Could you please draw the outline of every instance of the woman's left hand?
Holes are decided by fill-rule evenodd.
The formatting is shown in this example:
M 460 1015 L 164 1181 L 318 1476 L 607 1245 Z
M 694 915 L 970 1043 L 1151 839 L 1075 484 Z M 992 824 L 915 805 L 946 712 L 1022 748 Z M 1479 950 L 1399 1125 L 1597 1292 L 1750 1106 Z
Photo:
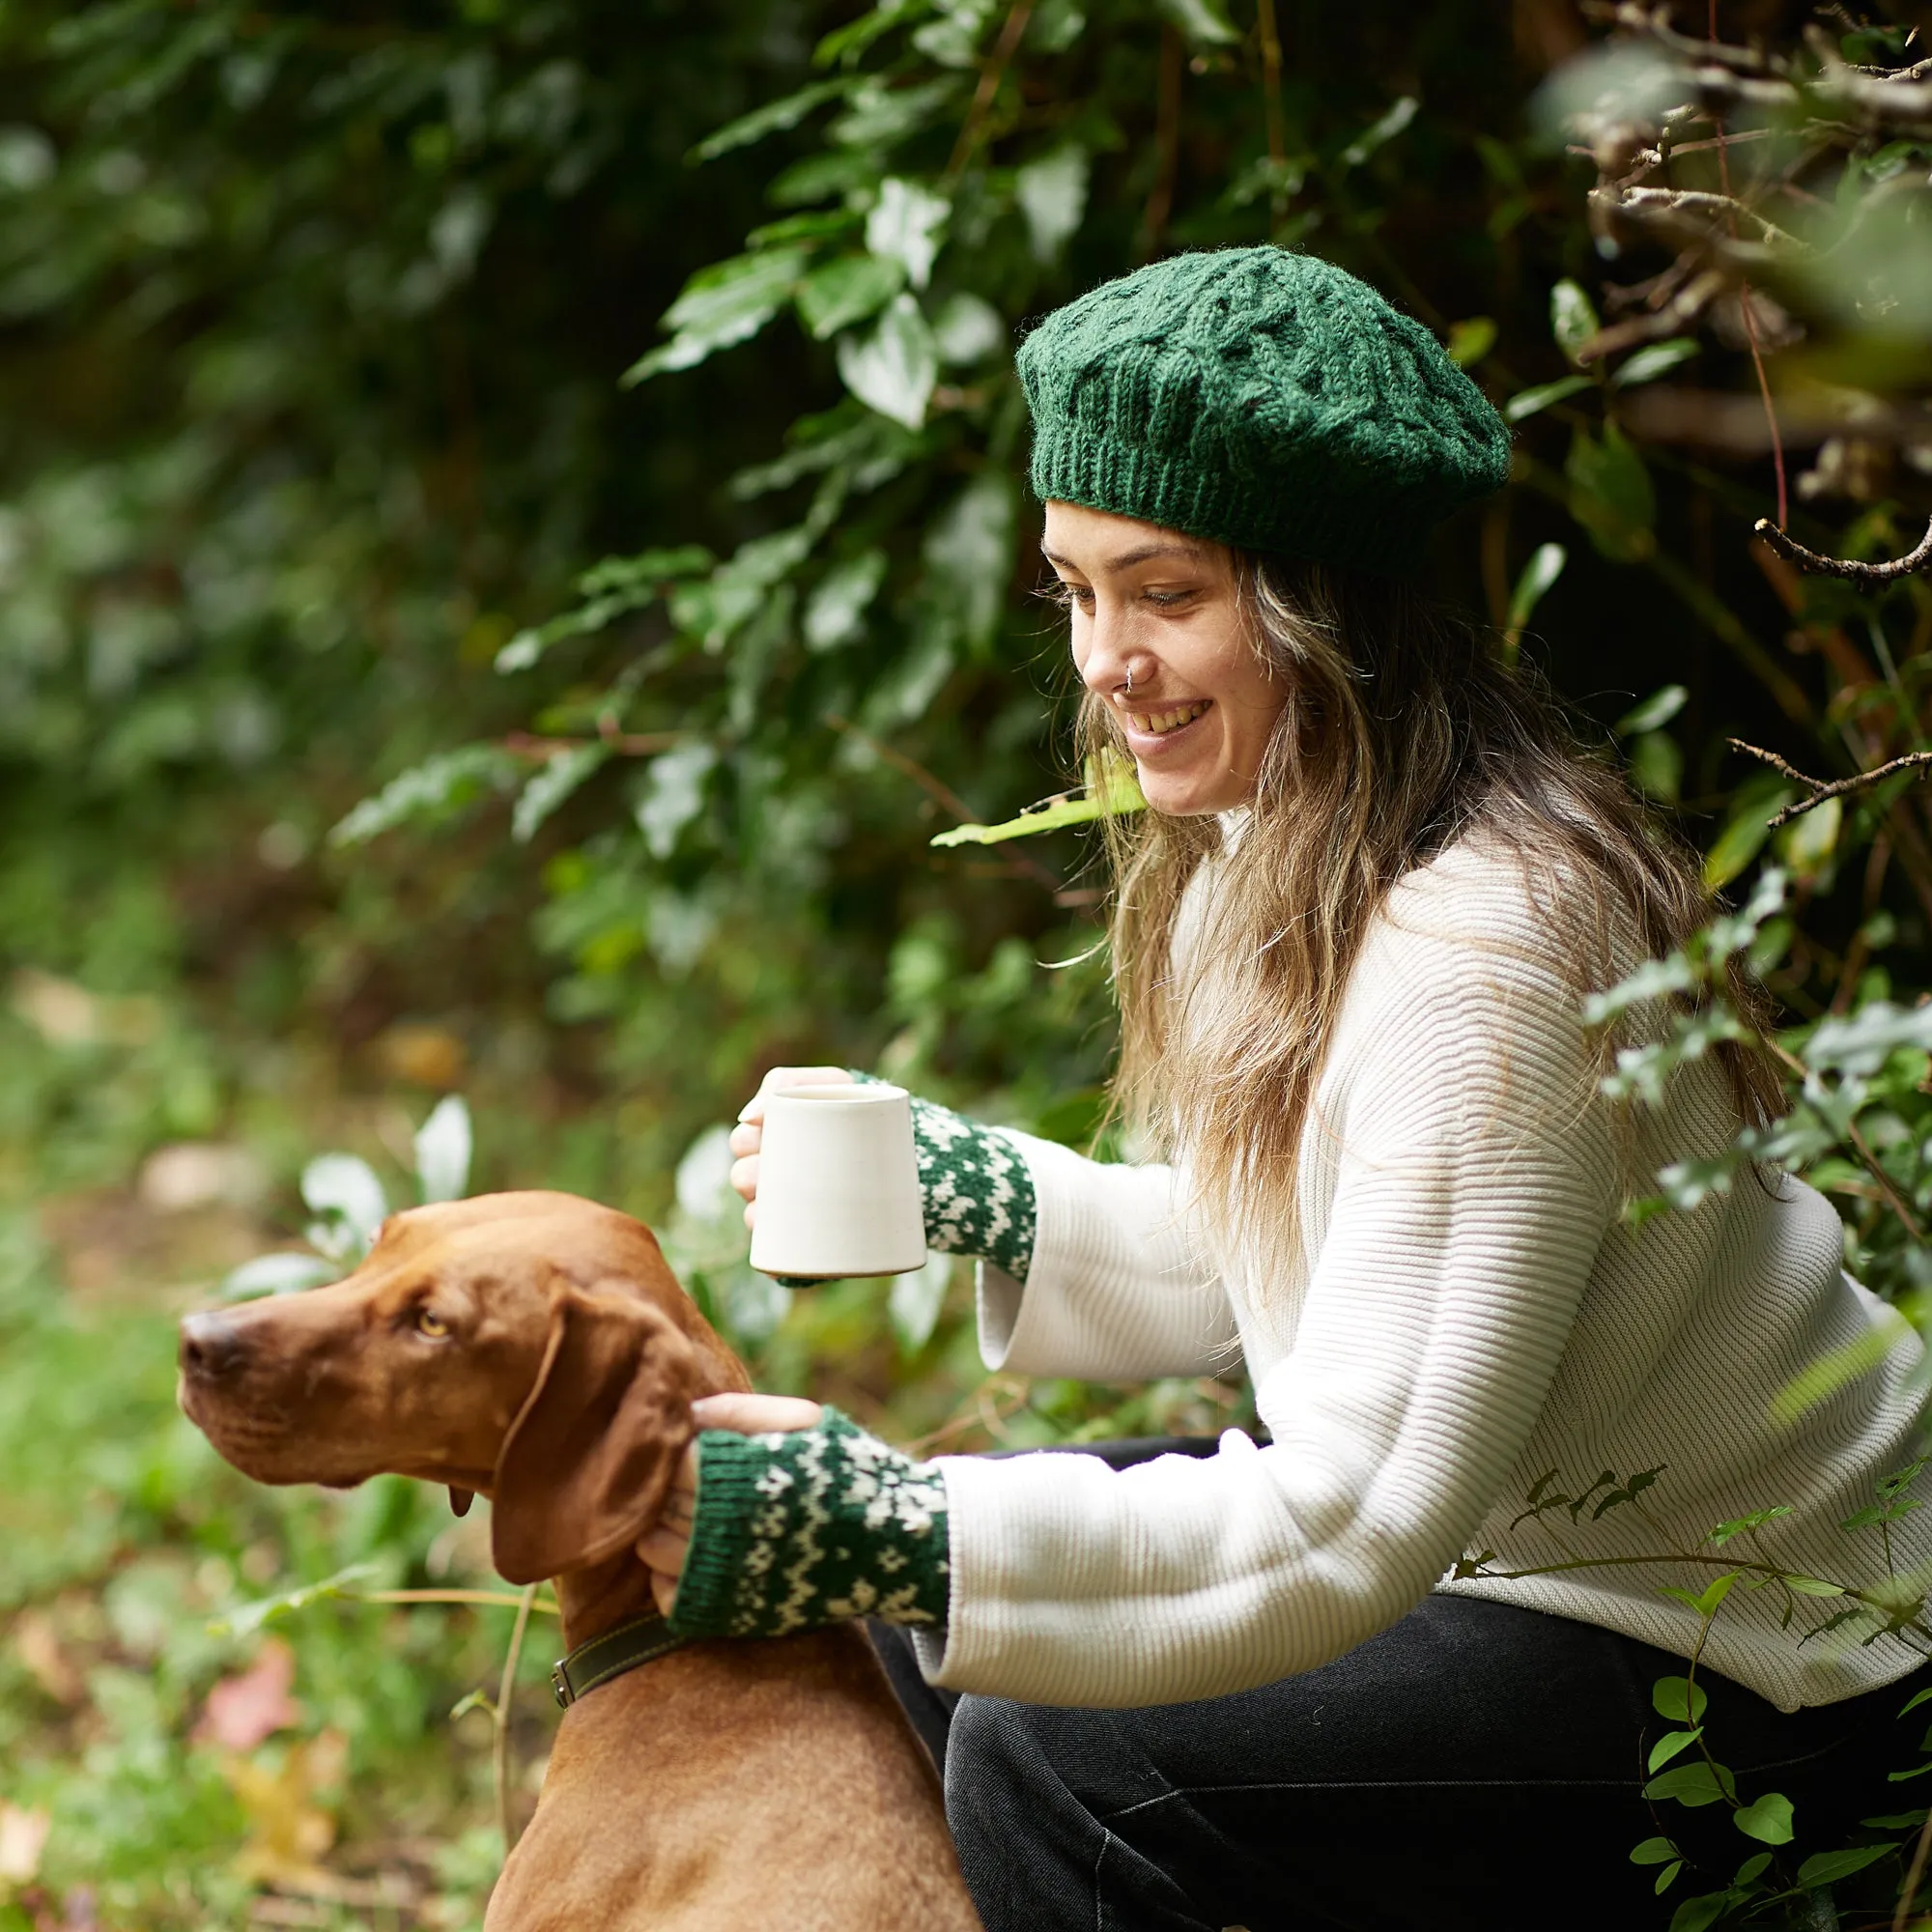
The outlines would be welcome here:
M 698 1452 L 695 1438 L 686 1450 L 658 1522 L 637 1545 L 638 1553 L 651 1573 L 651 1588 L 660 1613 L 671 1614 L 694 1521 L 698 1475 Z M 725 1393 L 694 1400 L 690 1409 L 697 1430 L 724 1429 L 749 1435 L 770 1432 L 791 1432 L 814 1427 L 822 1418 L 822 1406 L 807 1400 L 751 1393 Z

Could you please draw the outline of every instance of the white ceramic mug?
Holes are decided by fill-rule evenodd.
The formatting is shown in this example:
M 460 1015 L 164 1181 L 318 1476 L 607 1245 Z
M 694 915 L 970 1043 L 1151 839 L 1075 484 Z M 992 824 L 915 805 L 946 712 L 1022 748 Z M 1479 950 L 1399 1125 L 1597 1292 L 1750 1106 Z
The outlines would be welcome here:
M 753 1268 L 774 1276 L 823 1279 L 898 1274 L 921 1268 L 927 1258 L 908 1094 L 897 1087 L 877 1083 L 799 1086 L 768 1094 L 759 1155 L 756 1211 L 750 1259 Z

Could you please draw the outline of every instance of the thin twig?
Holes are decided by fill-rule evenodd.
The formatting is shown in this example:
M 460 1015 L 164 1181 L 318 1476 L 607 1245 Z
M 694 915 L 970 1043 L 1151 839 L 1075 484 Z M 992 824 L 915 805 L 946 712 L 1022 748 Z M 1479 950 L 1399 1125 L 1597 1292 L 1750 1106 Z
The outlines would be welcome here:
M 1786 466 L 1781 434 L 1770 387 L 1748 280 L 1739 284 L 1738 302 L 1769 430 L 1776 489 L 1777 523 L 1781 526 L 1788 521 L 1788 493 Z M 1732 193 L 1728 144 L 1722 139 L 1727 130 L 1721 118 L 1719 122 L 1718 160 L 1723 199 L 1729 205 L 1725 214 L 1731 239 L 1736 244 L 1738 212 L 1749 213 L 1762 224 L 1767 241 L 1776 232 L 1747 209 L 1742 210 Z M 1709 0 L 1709 37 L 1714 43 L 1718 41 L 1718 0 Z
M 884 762 L 912 779 L 945 810 L 961 823 L 973 822 L 975 815 L 971 808 L 934 774 L 904 753 L 880 740 L 839 713 L 827 713 L 825 722 L 836 729 L 856 738 Z M 1023 854 L 1009 855 L 1009 864 L 1057 895 L 1064 882 L 1041 863 Z
M 1179 127 L 1184 62 L 1181 37 L 1172 22 L 1163 22 L 1157 86 L 1155 140 L 1158 167 L 1143 218 L 1147 254 L 1156 256 L 1164 247 L 1173 206 L 1179 163 Z
M 1810 796 L 1786 807 L 1767 821 L 1769 830 L 1776 830 L 1827 801 L 1867 787 L 1902 770 L 1924 768 L 1932 764 L 1932 751 L 1912 752 L 1880 766 L 1833 782 L 1815 780 L 1800 772 L 1778 754 L 1734 738 L 1726 740 L 1733 748 L 1756 757 L 1809 790 Z
M 1271 214 L 1278 224 L 1286 213 L 1287 199 L 1283 187 L 1286 165 L 1285 121 L 1281 98 L 1282 51 L 1273 0 L 1259 0 L 1258 16 L 1264 71 L 1264 99 L 1268 153 L 1272 170 Z
M 1033 12 L 1034 0 L 1014 0 L 994 48 L 982 70 L 966 117 L 946 168 L 948 179 L 956 176 L 964 167 L 979 140 L 1005 72 L 1018 47 Z
M 522 1595 L 472 1589 L 399 1589 L 378 1591 L 343 1593 L 355 1601 L 379 1604 L 446 1604 L 507 1607 L 516 1607 L 525 1601 Z M 538 1612 L 554 1616 L 560 1613 L 555 1603 L 544 1602 L 531 1605 Z
M 624 733 L 600 727 L 596 740 L 539 736 L 520 730 L 507 733 L 501 742 L 502 749 L 514 755 L 546 761 L 599 744 L 620 756 L 652 756 L 675 747 L 682 739 L 678 732 Z
M 1932 561 L 1932 521 L 1918 546 L 1903 556 L 1876 564 L 1824 555 L 1809 550 L 1768 520 L 1760 518 L 1754 526 L 1754 533 L 1784 558 L 1810 572 L 1837 577 L 1861 584 L 1874 585 L 1889 582 L 1926 568 Z
M 522 1590 L 494 1713 L 493 1772 L 497 1820 L 506 1862 L 515 1846 L 510 1800 L 509 1725 L 516 1678 L 529 1617 L 538 1585 L 532 1582 Z
M 1929 1814 L 1918 1834 L 1891 1925 L 1891 1932 L 1905 1932 L 1913 1901 L 1924 1873 L 1928 1855 L 1932 1850 L 1932 1813 Z

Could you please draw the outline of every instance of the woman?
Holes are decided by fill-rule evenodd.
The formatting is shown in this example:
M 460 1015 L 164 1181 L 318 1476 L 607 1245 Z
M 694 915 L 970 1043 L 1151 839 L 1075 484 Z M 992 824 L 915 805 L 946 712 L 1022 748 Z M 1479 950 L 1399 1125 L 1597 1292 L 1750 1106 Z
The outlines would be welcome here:
M 696 1532 L 667 1527 L 643 1546 L 682 1629 L 751 1634 L 874 1610 L 905 1629 L 940 1710 L 948 1804 L 967 1878 L 988 1928 L 1443 1925 L 1647 1922 L 1660 1911 L 1630 1846 L 1665 1831 L 1717 1888 L 1756 1846 L 1728 1816 L 1641 1801 L 1652 1683 L 1697 1653 L 1711 1746 L 1752 1797 L 1784 1790 L 1807 1837 L 1863 1804 L 1910 1650 L 1798 1643 L 1776 1590 L 1735 1590 L 1713 1625 L 1659 1585 L 1702 1590 L 1710 1562 L 1592 1564 L 1701 1549 L 1715 1526 L 1773 1503 L 1794 1510 L 1756 1533 L 1750 1558 L 1827 1577 L 1884 1573 L 1881 1558 L 1836 1529 L 1910 1454 L 1912 1344 L 1788 1426 L 1768 1420 L 1774 1396 L 1805 1362 L 1876 1331 L 1883 1311 L 1841 1272 L 1839 1222 L 1815 1192 L 1770 1174 L 1637 1230 L 1619 1211 L 1665 1162 L 1714 1154 L 1776 1094 L 1763 1066 L 1733 1045 L 1683 1069 L 1661 1111 L 1624 1115 L 1598 1091 L 1607 1043 L 1583 1025 L 1582 1001 L 1708 916 L 1691 866 L 1470 631 L 1431 615 L 1404 579 L 1434 523 L 1506 475 L 1504 427 L 1431 336 L 1343 271 L 1264 247 L 1178 257 L 1099 289 L 1048 318 L 1021 347 L 1047 556 L 1066 601 L 1090 746 L 1131 754 L 1151 810 L 1114 826 L 1122 1098 L 1165 1165 L 1112 1166 L 921 1105 L 917 1121 L 931 1242 L 980 1257 L 981 1350 L 991 1368 L 1108 1379 L 1205 1373 L 1244 1361 L 1268 1444 L 1230 1433 L 1212 1457 L 945 1459 L 920 1466 L 811 1404 L 719 1397 L 695 1458 Z M 740 1191 L 755 1198 L 756 1101 L 735 1138 Z M 1932 1555 L 1915 1516 L 1893 1541 L 1901 1570 Z

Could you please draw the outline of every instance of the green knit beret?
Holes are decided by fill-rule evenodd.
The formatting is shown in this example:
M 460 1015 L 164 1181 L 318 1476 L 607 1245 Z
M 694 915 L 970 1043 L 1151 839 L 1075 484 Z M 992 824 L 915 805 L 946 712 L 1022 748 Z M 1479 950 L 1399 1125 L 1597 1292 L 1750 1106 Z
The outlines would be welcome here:
M 1128 516 L 1252 551 L 1392 573 L 1414 565 L 1430 526 L 1462 504 L 1498 487 L 1509 473 L 1509 435 L 1497 412 L 1428 331 L 1353 275 L 1317 258 L 1267 245 L 1177 255 L 1102 285 L 1047 316 L 1023 341 L 1017 362 L 1035 426 L 1030 477 L 1037 495 Z

